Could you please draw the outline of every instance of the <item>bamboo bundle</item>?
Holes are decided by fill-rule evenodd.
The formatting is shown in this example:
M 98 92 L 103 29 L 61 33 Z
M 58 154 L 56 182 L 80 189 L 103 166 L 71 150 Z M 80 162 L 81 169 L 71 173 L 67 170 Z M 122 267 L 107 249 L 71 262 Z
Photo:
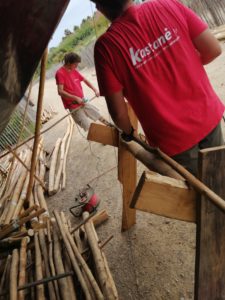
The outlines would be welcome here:
M 78 245 L 82 243 L 81 239 L 76 238 L 76 243 L 71 232 L 71 225 L 63 213 L 60 214 L 54 211 L 56 222 L 52 223 L 48 219 L 47 236 L 43 229 L 38 229 L 35 234 L 31 234 L 30 241 L 28 237 L 24 237 L 18 233 L 7 239 L 9 241 L 13 239 L 19 242 L 20 254 L 16 248 L 12 252 L 12 263 L 11 260 L 11 255 L 6 256 L 0 269 L 0 299 L 6 299 L 7 294 L 10 294 L 10 299 L 25 299 L 25 294 L 27 299 L 53 299 L 62 300 L 66 299 L 77 300 L 76 293 L 82 299 L 98 300 L 102 299 L 111 299 L 103 296 L 103 292 L 96 281 L 94 277 L 91 269 L 81 253 L 89 245 L 85 244 L 80 251 Z M 22 219 L 30 217 L 30 213 L 33 213 L 30 207 L 21 214 Z M 103 254 L 103 258 L 110 285 L 113 285 L 109 270 L 107 268 L 107 263 Z M 76 284 L 78 279 L 83 290 L 83 295 L 78 284 Z M 5 225 L 5 232 L 10 225 Z M 96 233 L 94 234 L 96 241 L 98 240 Z M 31 282 L 25 283 L 28 278 Z M 115 290 L 112 295 L 116 295 Z M 0 230 L 0 238 L 2 237 Z M 74 272 L 70 271 L 74 268 Z

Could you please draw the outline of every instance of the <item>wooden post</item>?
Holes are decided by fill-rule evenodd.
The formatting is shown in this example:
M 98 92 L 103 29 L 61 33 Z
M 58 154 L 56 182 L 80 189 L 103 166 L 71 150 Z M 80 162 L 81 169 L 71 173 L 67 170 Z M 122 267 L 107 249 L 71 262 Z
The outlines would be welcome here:
M 197 211 L 197 232 L 196 255 L 195 293 L 195 299 L 200 300 L 225 299 L 225 240 L 224 236 L 225 228 L 225 213 L 213 203 L 204 195 L 202 195 L 200 201 L 197 201 L 198 208 Z M 215 192 L 225 199 L 225 187 L 224 183 L 225 177 L 225 146 L 201 150 L 199 157 L 199 161 L 200 179 Z
M 40 84 L 39 89 L 38 100 L 36 118 L 35 136 L 33 146 L 32 158 L 31 160 L 30 177 L 27 192 L 27 193 L 26 199 L 28 203 L 32 192 L 36 163 L 36 158 L 38 149 L 38 145 L 40 140 L 41 118 L 43 102 L 44 89 L 45 79 L 46 67 L 48 52 L 47 48 L 43 55 L 43 57 L 41 63 L 41 64 Z
M 136 223 L 136 209 L 130 209 L 130 204 L 132 197 L 134 190 L 135 192 L 137 177 L 137 163 L 135 158 L 126 148 L 122 143 L 119 143 L 118 156 L 118 178 L 123 186 L 123 201 L 122 224 L 122 231 L 128 230 L 131 227 Z M 129 117 L 133 127 L 137 130 L 137 125 L 138 123 L 137 118 L 134 113 L 130 106 L 128 104 L 128 109 Z

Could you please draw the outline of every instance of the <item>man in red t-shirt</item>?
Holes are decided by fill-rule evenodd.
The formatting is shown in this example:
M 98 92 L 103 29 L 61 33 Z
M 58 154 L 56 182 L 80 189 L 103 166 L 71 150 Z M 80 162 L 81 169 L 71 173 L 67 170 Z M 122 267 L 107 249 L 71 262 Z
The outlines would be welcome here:
M 112 22 L 107 31 L 97 41 L 95 47 L 95 62 L 99 87 L 101 96 L 105 96 L 109 111 L 116 125 L 128 136 L 132 133 L 132 127 L 128 115 L 124 98 L 129 102 L 136 114 L 141 124 L 150 145 L 159 148 L 196 174 L 197 170 L 197 159 L 199 149 L 223 144 L 223 138 L 221 132 L 220 123 L 224 110 L 224 106 L 212 88 L 203 66 L 216 58 L 221 52 L 220 46 L 203 21 L 191 10 L 176 0 L 156 0 L 148 1 L 134 6 L 131 0 L 91 0 L 96 3 L 96 8 L 101 12 Z
M 65 108 L 73 111 L 72 116 L 75 122 L 80 126 L 86 131 L 89 129 L 92 120 L 95 121 L 99 120 L 106 125 L 110 125 L 100 114 L 96 107 L 88 103 L 88 99 L 84 98 L 83 90 L 81 84 L 82 81 L 90 88 L 92 89 L 97 97 L 99 97 L 99 93 L 97 89 L 84 77 L 76 69 L 81 60 L 80 56 L 72 52 L 65 55 L 64 60 L 64 65 L 57 71 L 55 76 L 58 89 L 58 93 L 61 97 Z

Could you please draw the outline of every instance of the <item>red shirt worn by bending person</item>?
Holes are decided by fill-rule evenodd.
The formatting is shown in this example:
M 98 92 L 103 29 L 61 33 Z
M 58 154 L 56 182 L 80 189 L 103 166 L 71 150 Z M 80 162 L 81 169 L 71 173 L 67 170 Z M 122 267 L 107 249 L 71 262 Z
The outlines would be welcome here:
M 82 98 L 84 97 L 83 90 L 81 84 L 81 80 L 82 82 L 84 78 L 76 69 L 72 70 L 68 70 L 63 66 L 57 71 L 55 76 L 57 85 L 63 85 L 64 87 L 64 91 L 76 96 Z M 83 105 L 81 104 L 74 104 L 72 103 L 74 100 L 70 98 L 62 97 L 62 100 L 65 108 L 72 109 L 78 108 L 79 107 Z
M 224 107 L 212 87 L 192 41 L 207 28 L 206 24 L 189 9 L 175 0 L 153 0 L 129 8 L 118 18 L 113 22 L 107 32 L 98 39 L 95 48 L 95 61 L 99 86 L 101 95 L 106 96 L 119 91 L 122 89 L 126 98 L 133 108 L 151 145 L 159 148 L 171 156 L 178 154 L 190 148 L 196 144 L 214 129 L 221 119 L 224 111 Z

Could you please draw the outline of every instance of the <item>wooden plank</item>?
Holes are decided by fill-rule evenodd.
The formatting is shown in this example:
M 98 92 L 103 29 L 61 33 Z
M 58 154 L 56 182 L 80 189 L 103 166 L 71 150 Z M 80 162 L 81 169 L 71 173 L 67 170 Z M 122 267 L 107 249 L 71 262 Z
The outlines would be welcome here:
M 142 175 L 140 179 L 132 199 L 131 203 L 131 207 L 136 209 L 171 218 L 185 221 L 194 222 L 196 221 L 196 199 L 197 195 L 194 190 L 188 188 L 184 181 L 161 175 L 153 172 L 145 171 Z
M 225 213 L 211 202 L 205 196 L 201 196 L 201 200 L 196 202 L 198 203 L 197 212 L 197 232 L 196 255 L 195 293 L 195 299 L 200 300 L 225 299 L 225 234 Z M 200 177 L 203 182 L 223 198 L 225 198 L 225 146 L 216 148 L 206 149 L 201 151 L 199 157 Z
M 130 203 L 134 192 L 136 187 L 137 173 L 137 162 L 133 155 L 127 151 L 126 147 L 119 141 L 118 158 L 118 180 L 122 183 L 123 187 L 123 200 L 122 223 L 122 231 L 127 230 L 131 227 L 136 223 L 136 213 L 135 209 L 130 209 Z M 128 111 L 130 120 L 134 128 L 137 128 L 137 118 L 132 110 L 128 104 Z
M 118 129 L 103 125 L 100 124 L 92 123 L 89 129 L 88 135 L 87 138 L 88 140 L 93 141 L 104 144 L 105 145 L 109 145 L 113 146 L 118 147 Z

